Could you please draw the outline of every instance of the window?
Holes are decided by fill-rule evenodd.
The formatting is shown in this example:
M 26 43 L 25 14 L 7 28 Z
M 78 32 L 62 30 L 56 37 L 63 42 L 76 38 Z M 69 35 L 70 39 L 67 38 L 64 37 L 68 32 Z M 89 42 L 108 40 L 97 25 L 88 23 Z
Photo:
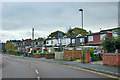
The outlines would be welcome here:
M 51 41 L 51 44 L 53 44 L 53 41 Z
M 40 42 L 37 43 L 40 44 Z
M 38 42 L 36 42 L 36 45 L 38 45 Z
M 75 43 L 75 39 L 72 39 L 72 43 Z
M 105 38 L 106 34 L 101 34 L 100 36 L 100 40 L 106 39 Z
M 47 41 L 47 44 L 49 44 L 49 41 Z
M 64 38 L 64 44 L 66 44 L 66 40 Z
M 84 42 L 84 38 L 80 38 L 80 42 Z
M 88 39 L 89 41 L 93 41 L 93 36 L 89 36 Z

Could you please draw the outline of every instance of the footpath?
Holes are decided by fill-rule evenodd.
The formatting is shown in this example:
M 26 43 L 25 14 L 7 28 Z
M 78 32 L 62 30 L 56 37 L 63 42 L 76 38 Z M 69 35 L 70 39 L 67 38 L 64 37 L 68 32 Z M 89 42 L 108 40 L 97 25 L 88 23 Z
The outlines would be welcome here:
M 34 59 L 42 61 L 46 61 L 50 63 L 55 63 L 67 65 L 81 68 L 92 70 L 98 72 L 104 73 L 112 75 L 119 77 L 120 77 L 120 67 L 115 66 L 111 66 L 99 64 L 94 63 L 90 64 L 92 63 L 84 63 L 73 61 L 61 61 L 53 59 L 37 58 L 24 57 L 11 55 L 10 56 L 18 57 L 25 58 L 29 59 L 27 58 L 32 59 Z

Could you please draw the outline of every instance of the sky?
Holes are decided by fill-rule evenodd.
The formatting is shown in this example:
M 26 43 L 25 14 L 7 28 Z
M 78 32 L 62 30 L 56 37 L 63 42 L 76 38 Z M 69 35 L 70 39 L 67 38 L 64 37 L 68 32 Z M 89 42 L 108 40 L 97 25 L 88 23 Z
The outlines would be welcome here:
M 4 42 L 11 39 L 11 40 L 15 39 L 18 40 L 31 38 L 32 27 L 33 28 L 35 29 L 35 38 L 42 37 L 47 37 L 50 33 L 55 31 L 58 30 L 65 32 L 66 32 L 70 25 L 72 28 L 76 27 L 80 27 L 81 29 L 81 14 L 79 11 L 79 10 L 81 7 L 84 11 L 84 29 L 88 30 L 87 31 L 91 30 L 93 32 L 99 32 L 100 30 L 100 28 L 104 30 L 105 29 L 109 29 L 118 27 L 118 2 L 2 2 L 2 28 L 0 32 L 0 37 L 2 42 Z

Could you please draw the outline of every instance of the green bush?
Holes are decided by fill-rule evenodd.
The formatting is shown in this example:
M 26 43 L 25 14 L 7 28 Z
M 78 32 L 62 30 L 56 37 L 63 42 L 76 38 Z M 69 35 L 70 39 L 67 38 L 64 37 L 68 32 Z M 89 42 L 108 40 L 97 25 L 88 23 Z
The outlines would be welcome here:
M 83 51 L 84 56 L 85 54 L 88 50 L 90 51 L 90 56 L 92 57 L 95 52 L 93 49 L 86 49 Z
M 46 53 L 46 55 L 55 55 L 55 53 Z
M 43 52 L 41 51 L 43 50 L 38 50 L 39 53 Z
M 98 61 L 99 59 L 95 56 L 93 56 L 92 59 L 92 61 Z
M 40 53 L 34 53 L 34 55 L 40 55 Z
M 46 55 L 46 53 L 34 53 L 34 55 Z

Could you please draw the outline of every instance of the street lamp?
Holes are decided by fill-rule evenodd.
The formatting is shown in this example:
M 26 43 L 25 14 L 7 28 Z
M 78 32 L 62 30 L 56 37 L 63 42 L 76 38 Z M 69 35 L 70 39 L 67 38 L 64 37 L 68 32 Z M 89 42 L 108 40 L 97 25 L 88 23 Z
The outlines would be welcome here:
M 82 27 L 82 63 L 84 63 L 84 59 L 83 48 L 83 38 L 84 40 L 83 33 L 83 9 L 79 9 L 80 13 L 81 11 L 81 15 Z

